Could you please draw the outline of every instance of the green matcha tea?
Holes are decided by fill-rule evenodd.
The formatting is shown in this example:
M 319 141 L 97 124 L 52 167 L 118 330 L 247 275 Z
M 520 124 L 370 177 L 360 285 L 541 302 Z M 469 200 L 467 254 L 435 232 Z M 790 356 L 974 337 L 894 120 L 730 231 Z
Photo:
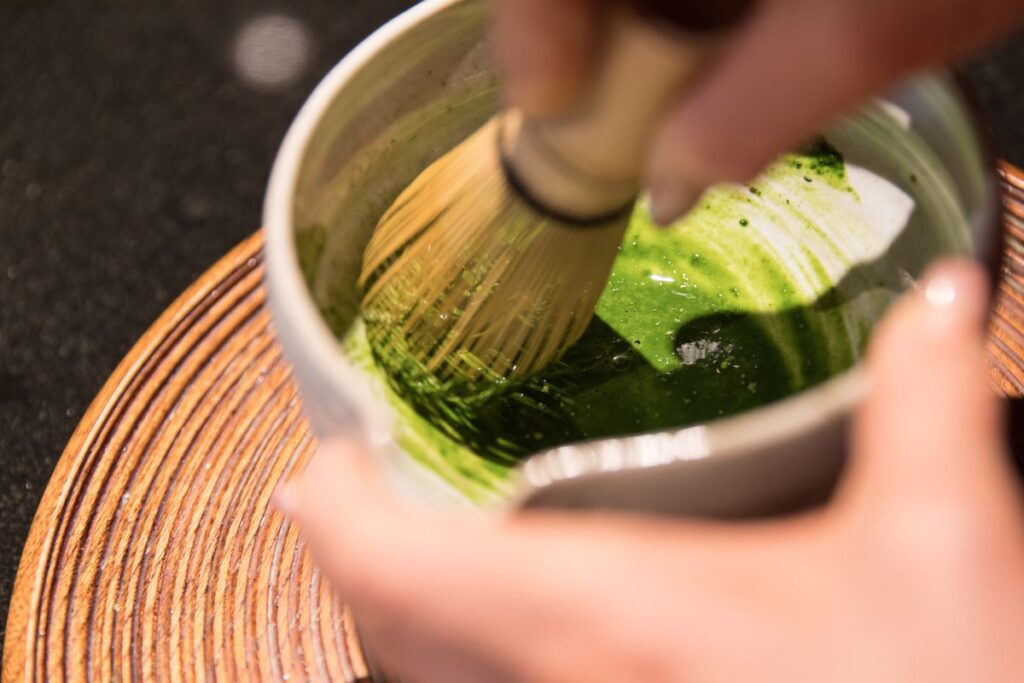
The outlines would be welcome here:
M 473 501 L 484 502 L 499 494 L 511 468 L 531 453 L 575 441 L 682 427 L 729 416 L 773 402 L 819 383 L 850 367 L 863 353 L 872 328 L 894 296 L 910 282 L 909 274 L 890 264 L 908 260 L 887 258 L 916 202 L 896 186 L 858 167 L 848 166 L 837 151 L 824 141 L 780 159 L 752 185 L 720 187 L 708 192 L 690 215 L 666 230 L 652 225 L 645 202 L 639 202 L 609 280 L 589 328 L 569 352 L 536 376 L 515 385 L 494 384 L 480 391 L 442 391 L 400 353 L 378 354 L 370 347 L 362 320 L 339 329 L 346 356 L 370 377 L 396 414 L 397 441 L 407 453 Z M 322 230 L 308 230 L 300 244 L 300 260 L 311 267 L 322 248 Z M 332 320 L 329 304 L 324 317 Z

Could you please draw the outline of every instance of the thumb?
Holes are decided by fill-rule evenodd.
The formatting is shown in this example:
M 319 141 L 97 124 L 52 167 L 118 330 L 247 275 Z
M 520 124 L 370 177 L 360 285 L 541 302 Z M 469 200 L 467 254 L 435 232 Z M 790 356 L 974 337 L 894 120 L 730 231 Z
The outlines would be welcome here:
M 844 486 L 856 495 L 897 500 L 918 497 L 978 496 L 991 499 L 996 490 L 1007 490 L 1011 481 L 1003 438 L 1001 405 L 986 381 L 985 326 L 989 287 L 984 272 L 976 265 L 962 260 L 940 263 L 926 275 L 919 291 L 902 299 L 878 329 L 867 359 L 871 393 L 854 419 L 852 438 L 853 459 Z

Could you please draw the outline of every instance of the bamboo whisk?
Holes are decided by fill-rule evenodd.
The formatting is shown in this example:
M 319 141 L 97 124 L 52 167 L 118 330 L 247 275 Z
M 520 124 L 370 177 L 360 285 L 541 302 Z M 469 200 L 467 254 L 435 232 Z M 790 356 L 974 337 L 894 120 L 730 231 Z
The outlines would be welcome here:
M 526 206 L 501 174 L 497 135 L 502 120 L 494 119 L 421 175 L 383 217 L 363 259 L 364 313 L 373 342 L 383 342 L 389 353 L 410 353 L 422 362 L 428 371 L 441 377 L 462 376 L 514 377 L 531 373 L 558 356 L 583 333 L 607 279 L 625 228 L 625 216 L 586 228 L 566 225 Z
M 634 0 L 609 11 L 605 58 L 578 113 L 558 120 L 529 120 L 516 111 L 504 111 L 423 172 L 383 215 L 365 252 L 360 282 L 368 334 L 378 357 L 405 358 L 402 372 L 442 391 L 483 378 L 489 381 L 513 380 L 535 372 L 559 356 L 583 334 L 609 276 L 637 194 L 641 165 L 653 124 L 666 105 L 692 82 L 725 28 L 739 19 L 747 0 L 643 0 Z

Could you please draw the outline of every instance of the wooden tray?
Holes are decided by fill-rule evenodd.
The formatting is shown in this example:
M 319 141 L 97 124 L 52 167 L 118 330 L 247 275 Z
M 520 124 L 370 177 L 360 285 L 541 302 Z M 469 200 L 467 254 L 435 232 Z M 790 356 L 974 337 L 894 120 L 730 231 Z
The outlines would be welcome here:
M 305 462 L 314 445 L 286 365 L 269 329 L 262 282 L 261 234 L 239 245 L 178 299 L 140 340 L 104 386 L 71 439 L 44 493 L 21 560 L 7 624 L 2 681 L 125 680 L 331 680 L 351 682 L 369 678 L 347 615 L 305 553 L 296 532 L 268 507 L 274 485 Z M 992 377 L 1001 390 L 1016 397 L 1024 393 L 1024 172 L 1003 166 L 1010 242 L 991 343 Z

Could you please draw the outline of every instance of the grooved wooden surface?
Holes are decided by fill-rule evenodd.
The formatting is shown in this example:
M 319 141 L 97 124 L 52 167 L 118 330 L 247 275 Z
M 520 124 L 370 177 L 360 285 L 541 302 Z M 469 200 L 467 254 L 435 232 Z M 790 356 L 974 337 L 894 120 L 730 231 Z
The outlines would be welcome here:
M 118 680 L 323 680 L 354 681 L 367 675 L 344 612 L 302 550 L 299 536 L 268 505 L 274 486 L 308 458 L 314 445 L 287 368 L 271 334 L 262 285 L 261 236 L 257 234 L 235 249 L 180 298 L 144 336 L 107 382 L 69 443 L 41 503 L 22 558 L 8 621 L 4 655 L 3 681 Z
M 82 680 L 242 681 L 313 680 L 357 681 L 368 676 L 347 615 L 306 556 L 297 534 L 268 505 L 275 484 L 304 463 L 314 445 L 287 368 L 271 335 L 262 286 L 261 237 L 258 233 L 231 252 L 180 298 L 143 337 L 109 379 L 68 444 L 42 500 L 22 557 L 10 610 L 4 650 L 3 682 Z M 1008 254 L 991 337 L 992 377 L 1003 392 L 1020 397 L 1024 387 L 1024 173 L 1004 165 Z
M 1001 164 L 1000 171 L 1003 181 L 1006 239 L 1002 277 L 992 321 L 989 347 L 993 378 L 998 388 L 1010 397 L 1024 397 L 1024 309 L 1024 171 L 1008 164 Z

